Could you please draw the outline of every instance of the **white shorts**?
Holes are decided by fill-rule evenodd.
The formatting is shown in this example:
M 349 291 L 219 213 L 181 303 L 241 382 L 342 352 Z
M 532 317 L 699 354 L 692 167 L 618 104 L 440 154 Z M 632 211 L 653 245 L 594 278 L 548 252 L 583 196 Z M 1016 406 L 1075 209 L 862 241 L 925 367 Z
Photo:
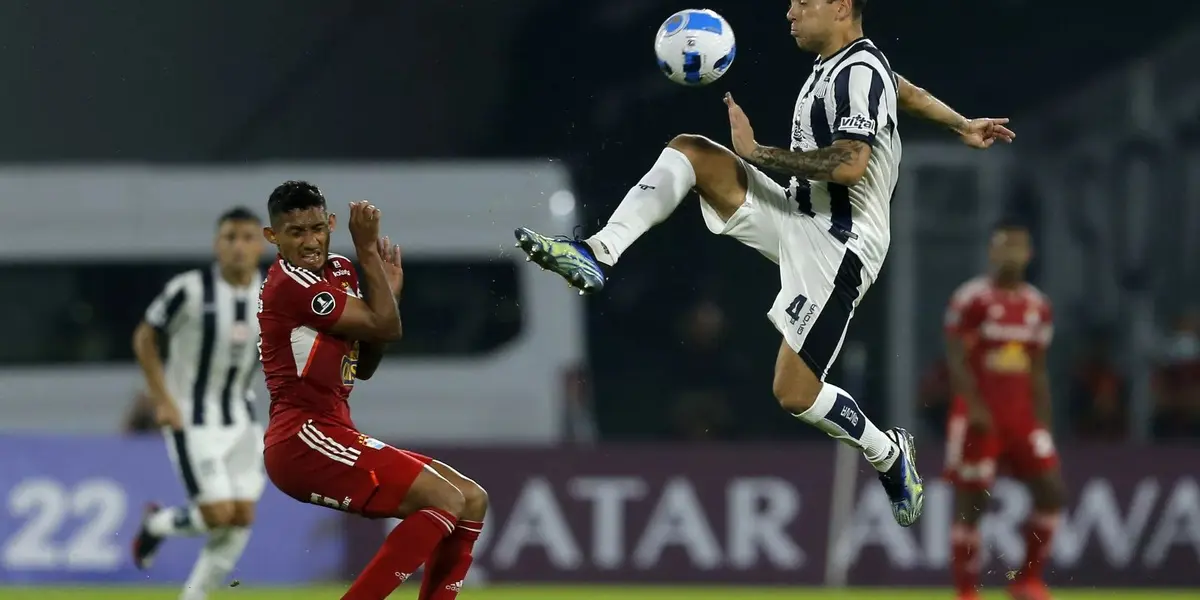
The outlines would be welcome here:
M 257 501 L 263 493 L 266 481 L 263 460 L 263 428 L 256 423 L 245 423 L 233 426 L 188 427 L 181 431 L 164 430 L 169 454 L 191 501 L 198 504 L 204 504 L 222 501 Z
M 859 257 L 829 231 L 833 223 L 825 215 L 810 216 L 799 211 L 798 205 L 787 197 L 785 188 L 751 165 L 743 162 L 747 175 L 747 196 L 745 202 L 727 222 L 706 202 L 700 202 L 707 227 L 714 233 L 730 236 L 758 251 L 780 266 L 781 289 L 767 316 L 781 333 L 788 344 L 820 379 L 824 380 L 839 352 L 855 308 L 873 281 Z

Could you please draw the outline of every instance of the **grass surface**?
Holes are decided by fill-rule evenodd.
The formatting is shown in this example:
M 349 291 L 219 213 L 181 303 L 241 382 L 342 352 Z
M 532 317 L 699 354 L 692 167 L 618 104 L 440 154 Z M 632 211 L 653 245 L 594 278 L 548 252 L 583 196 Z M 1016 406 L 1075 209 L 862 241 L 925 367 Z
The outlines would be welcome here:
M 947 589 L 913 589 L 861 588 L 846 590 L 831 590 L 796 588 L 666 587 L 604 587 L 496 586 L 485 588 L 468 588 L 459 596 L 463 600 L 782 600 L 952 600 L 953 594 Z M 14 588 L 0 587 L 0 600 L 174 600 L 179 593 L 175 588 L 62 587 Z M 211 596 L 212 600 L 337 600 L 345 588 L 256 588 L 241 586 Z M 1178 600 L 1200 598 L 1200 590 L 1154 591 L 1136 590 L 1062 590 L 1055 593 L 1056 600 Z M 404 586 L 392 598 L 402 599 L 415 598 L 417 586 Z M 1007 599 L 1007 595 L 1002 592 L 984 594 L 987 600 Z

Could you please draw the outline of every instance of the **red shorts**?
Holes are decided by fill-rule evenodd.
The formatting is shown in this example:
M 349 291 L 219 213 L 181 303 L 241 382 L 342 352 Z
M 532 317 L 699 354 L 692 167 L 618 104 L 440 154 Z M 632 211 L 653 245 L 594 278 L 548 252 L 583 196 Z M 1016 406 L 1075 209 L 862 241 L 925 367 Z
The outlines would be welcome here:
M 989 489 L 999 471 L 1020 479 L 1032 479 L 1055 469 L 1059 461 L 1052 435 L 1032 419 L 994 419 L 992 429 L 984 434 L 969 428 L 965 407 L 955 407 L 951 412 L 947 427 L 947 440 L 944 477 L 957 487 L 978 490 Z
M 267 475 L 278 489 L 296 500 L 374 518 L 394 517 L 413 482 L 432 460 L 428 457 L 390 446 L 349 428 L 316 424 L 309 420 L 298 426 L 293 434 L 265 449 L 264 460 Z

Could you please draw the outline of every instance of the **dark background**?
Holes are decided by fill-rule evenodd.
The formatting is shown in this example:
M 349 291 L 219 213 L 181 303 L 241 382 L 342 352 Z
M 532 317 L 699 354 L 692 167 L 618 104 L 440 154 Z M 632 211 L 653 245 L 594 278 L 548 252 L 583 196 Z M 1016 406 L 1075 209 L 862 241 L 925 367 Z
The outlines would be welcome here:
M 90 2 L 47 0 L 36 2 L 0 2 L 0 71 L 7 75 L 0 101 L 0 160 L 8 162 L 240 162 L 276 159 L 428 159 L 523 157 L 562 157 L 571 168 L 590 231 L 600 224 L 669 138 L 683 131 L 727 139 L 721 93 L 733 90 L 766 142 L 783 140 L 798 89 L 812 64 L 786 33 L 786 2 L 716 0 L 706 5 L 727 17 L 738 35 L 738 59 L 729 73 L 709 89 L 687 89 L 669 84 L 654 67 L 650 41 L 663 19 L 682 5 L 654 0 L 453 2 L 276 0 L 235 3 L 198 0 Z M 589 301 L 591 384 L 598 424 L 604 438 L 657 437 L 711 438 L 792 437 L 812 433 L 778 413 L 768 389 L 778 338 L 764 316 L 777 284 L 775 267 L 734 242 L 706 234 L 695 208 L 687 207 L 629 252 L 606 295 Z M 1193 2 L 1100 2 L 872 0 L 865 26 L 898 71 L 972 116 L 1013 116 L 1015 130 L 1092 81 L 1133 65 L 1172 40 L 1200 26 L 1200 6 Z M 1060 357 L 1072 417 L 1090 412 L 1099 380 L 1124 391 L 1128 372 L 1103 355 L 1076 387 L 1075 372 L 1092 368 L 1091 355 Z M 881 336 L 886 327 L 888 270 L 860 310 L 849 336 L 866 344 L 873 365 L 886 363 Z M 922 394 L 935 419 L 945 391 L 932 364 Z M 879 408 L 887 394 L 881 371 L 870 371 L 864 403 Z M 903 121 L 905 141 L 947 137 L 919 123 Z M 1010 197 L 1014 211 L 1036 221 L 1034 207 L 1046 197 Z M 1186 416 L 1200 426 L 1200 399 L 1193 384 Z M 1183 67 L 1169 76 L 1198 78 L 1197 70 Z M 1053 143 L 1053 135 L 1029 139 L 1026 146 Z M 1109 331 L 1104 320 L 1075 328 Z M 1102 133 L 1111 123 L 1092 123 Z M 1190 424 L 1179 435 L 1196 435 Z

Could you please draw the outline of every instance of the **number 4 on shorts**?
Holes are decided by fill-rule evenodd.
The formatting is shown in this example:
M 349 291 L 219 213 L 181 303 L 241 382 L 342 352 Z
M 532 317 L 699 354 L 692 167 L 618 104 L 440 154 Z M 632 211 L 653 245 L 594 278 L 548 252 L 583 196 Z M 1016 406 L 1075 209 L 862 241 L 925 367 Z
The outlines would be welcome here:
M 802 314 L 803 309 L 808 303 L 807 297 L 803 295 L 797 295 L 785 311 L 792 323 L 799 321 L 803 315 Z

